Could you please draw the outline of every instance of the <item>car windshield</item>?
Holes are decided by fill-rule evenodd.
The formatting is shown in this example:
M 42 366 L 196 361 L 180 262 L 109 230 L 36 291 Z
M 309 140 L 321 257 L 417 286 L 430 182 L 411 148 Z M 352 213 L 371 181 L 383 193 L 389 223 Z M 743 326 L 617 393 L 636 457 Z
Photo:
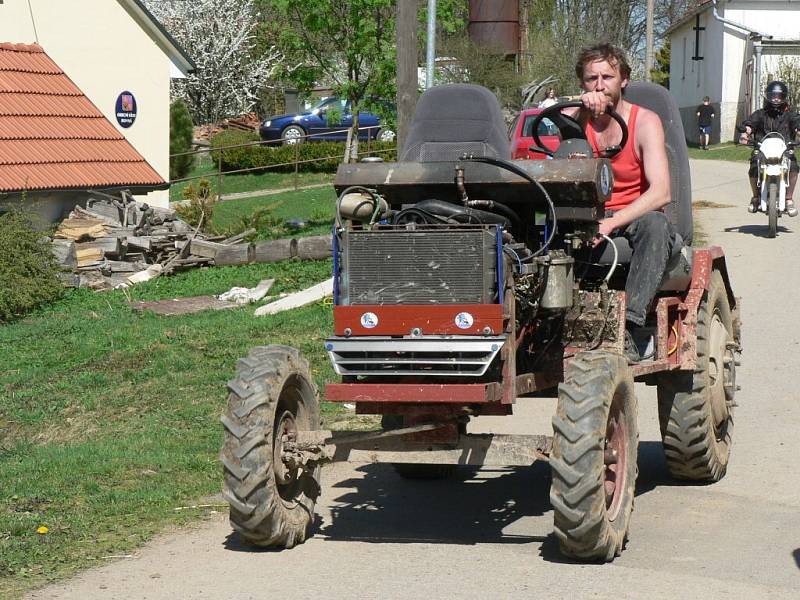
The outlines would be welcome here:
M 543 118 L 539 124 L 538 129 L 538 136 L 558 136 L 559 132 L 557 127 L 549 118 Z M 538 115 L 530 115 L 525 118 L 525 121 L 523 127 L 522 137 L 532 137 L 532 127 L 534 120 Z

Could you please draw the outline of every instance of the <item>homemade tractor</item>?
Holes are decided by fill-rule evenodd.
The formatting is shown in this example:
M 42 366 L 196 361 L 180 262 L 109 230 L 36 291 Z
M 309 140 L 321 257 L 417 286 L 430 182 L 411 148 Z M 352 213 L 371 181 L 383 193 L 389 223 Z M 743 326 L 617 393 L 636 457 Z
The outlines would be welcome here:
M 632 249 L 622 236 L 592 248 L 612 185 L 611 148 L 598 158 L 556 106 L 541 115 L 557 121 L 566 138 L 551 160 L 509 161 L 508 141 L 498 102 L 487 89 L 471 85 L 435 86 L 421 97 L 400 162 L 364 162 L 340 166 L 334 185 L 339 195 L 333 240 L 334 332 L 323 342 L 341 382 L 326 385 L 327 401 L 354 403 L 358 414 L 382 414 L 382 430 L 352 433 L 320 430 L 319 399 L 307 362 L 296 349 L 284 346 L 261 346 L 239 361 L 224 417 L 224 494 L 230 505 L 231 525 L 252 545 L 291 547 L 305 540 L 312 522 L 321 466 L 326 462 L 392 463 L 402 477 L 445 478 L 459 465 L 527 466 L 541 459 L 552 466 L 551 500 L 557 537 L 563 554 L 585 560 L 611 560 L 623 550 L 629 528 L 637 471 L 638 424 L 634 381 L 657 386 L 660 424 L 667 465 L 674 478 L 714 482 L 725 475 L 732 440 L 736 353 L 740 351 L 739 302 L 734 298 L 721 248 L 693 249 L 688 159 L 678 110 L 667 90 L 651 84 L 630 84 L 625 98 L 658 112 L 665 126 L 673 199 L 667 214 L 680 235 L 639 343 L 642 360 L 630 365 L 624 354 L 625 279 Z M 512 415 L 515 404 L 558 394 L 552 435 L 469 434 L 468 421 L 483 415 Z

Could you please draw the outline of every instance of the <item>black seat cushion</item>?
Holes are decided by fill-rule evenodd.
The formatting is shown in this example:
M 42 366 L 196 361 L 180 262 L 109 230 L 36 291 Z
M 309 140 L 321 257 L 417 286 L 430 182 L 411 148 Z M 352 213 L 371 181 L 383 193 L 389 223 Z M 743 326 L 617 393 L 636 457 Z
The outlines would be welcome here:
M 672 201 L 664 210 L 687 246 L 691 245 L 693 232 L 692 213 L 691 180 L 687 149 L 682 122 L 677 104 L 671 93 L 665 88 L 659 85 L 647 82 L 632 82 L 625 88 L 625 100 L 647 108 L 659 115 L 664 128 L 666 149 L 669 162 L 671 197 Z
M 481 86 L 469 84 L 454 84 L 431 87 L 420 97 L 404 148 L 400 154 L 400 161 L 427 162 L 456 161 L 464 154 L 505 159 L 510 159 L 510 146 L 500 106 L 494 94 Z

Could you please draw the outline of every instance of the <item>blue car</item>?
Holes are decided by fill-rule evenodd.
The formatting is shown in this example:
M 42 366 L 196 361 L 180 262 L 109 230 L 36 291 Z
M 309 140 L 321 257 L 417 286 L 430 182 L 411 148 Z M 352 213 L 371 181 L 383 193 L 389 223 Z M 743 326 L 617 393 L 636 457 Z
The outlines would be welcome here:
M 347 129 L 352 126 L 353 116 L 350 110 L 350 101 L 336 97 L 329 97 L 324 99 L 308 111 L 296 114 L 289 114 L 270 117 L 263 121 L 258 131 L 263 141 L 282 140 L 285 144 L 301 143 L 305 141 L 345 141 L 347 136 Z M 394 131 L 387 127 L 380 127 L 380 116 L 367 112 L 359 112 L 359 128 L 372 127 L 372 129 L 360 131 L 359 140 L 365 140 L 369 137 L 383 141 L 392 141 L 395 137 Z M 334 122 L 330 118 L 331 110 L 342 117 Z

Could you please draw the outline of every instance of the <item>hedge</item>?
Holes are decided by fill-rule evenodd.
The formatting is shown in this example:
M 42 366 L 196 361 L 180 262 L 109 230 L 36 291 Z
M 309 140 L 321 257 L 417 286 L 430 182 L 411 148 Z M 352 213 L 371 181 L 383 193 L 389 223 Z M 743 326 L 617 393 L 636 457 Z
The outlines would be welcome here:
M 293 172 L 295 157 L 299 161 L 314 161 L 312 162 L 300 162 L 299 170 L 303 172 L 335 172 L 343 159 L 345 142 L 309 142 L 285 145 L 275 143 L 217 150 L 222 147 L 260 141 L 258 134 L 232 129 L 227 129 L 213 136 L 210 141 L 212 149 L 211 155 L 215 165 L 219 164 L 219 155 L 222 154 L 222 168 L 225 172 L 262 167 L 271 167 L 269 171 Z M 379 142 L 374 140 L 369 143 L 373 154 L 378 150 L 386 151 L 376 154 L 388 161 L 396 160 L 395 142 Z M 367 141 L 360 141 L 359 152 L 366 152 Z M 279 164 L 283 166 L 272 167 Z
M 57 276 L 59 268 L 48 241 L 36 227 L 31 216 L 20 212 L 9 212 L 0 215 L 0 323 L 6 323 L 26 314 L 36 307 L 53 301 L 61 295 L 63 288 Z

